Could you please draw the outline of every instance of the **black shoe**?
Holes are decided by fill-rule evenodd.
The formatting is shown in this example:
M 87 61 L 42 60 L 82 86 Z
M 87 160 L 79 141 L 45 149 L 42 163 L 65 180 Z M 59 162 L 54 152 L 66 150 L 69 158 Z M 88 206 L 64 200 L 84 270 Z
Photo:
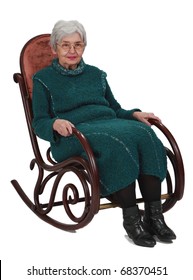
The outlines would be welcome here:
M 157 236 L 157 237 L 160 241 L 167 242 L 172 242 L 173 239 L 176 239 L 176 236 L 174 232 L 166 225 L 163 214 L 162 213 L 162 206 L 160 201 L 154 201 L 156 202 L 145 203 L 145 213 L 143 221 L 145 226 L 150 232 L 153 235 Z
M 133 206 L 135 207 L 125 208 L 123 208 L 123 225 L 128 235 L 133 241 L 136 245 L 147 247 L 153 247 L 156 245 L 156 241 L 155 240 L 149 232 L 145 229 L 142 221 L 141 220 L 140 212 L 137 206 Z

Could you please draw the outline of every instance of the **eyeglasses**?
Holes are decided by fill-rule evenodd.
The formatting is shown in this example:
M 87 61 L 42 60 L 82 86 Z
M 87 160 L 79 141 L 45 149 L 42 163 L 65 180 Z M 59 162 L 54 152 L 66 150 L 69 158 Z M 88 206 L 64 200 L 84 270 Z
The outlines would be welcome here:
M 78 42 L 73 44 L 69 43 L 65 43 L 59 44 L 57 42 L 58 47 L 59 46 L 66 52 L 70 51 L 72 47 L 76 50 L 75 51 L 79 52 L 83 50 L 85 46 L 85 44 L 80 42 Z

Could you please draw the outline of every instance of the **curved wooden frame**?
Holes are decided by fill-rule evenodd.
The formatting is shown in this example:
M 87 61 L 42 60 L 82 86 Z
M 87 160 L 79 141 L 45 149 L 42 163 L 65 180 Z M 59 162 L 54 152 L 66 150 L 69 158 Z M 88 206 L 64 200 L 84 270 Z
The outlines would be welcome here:
M 104 209 L 118 206 L 112 202 L 101 204 L 99 177 L 98 171 L 92 150 L 87 140 L 82 133 L 73 127 L 73 133 L 80 142 L 85 151 L 87 156 L 87 160 L 80 157 L 73 157 L 58 164 L 52 160 L 49 148 L 47 152 L 47 159 L 48 163 L 44 160 L 40 151 L 38 140 L 32 128 L 32 118 L 33 118 L 31 102 L 31 77 L 26 66 L 26 53 L 29 57 L 29 46 L 34 43 L 49 42 L 49 34 L 43 34 L 33 38 L 26 43 L 22 50 L 20 57 L 20 63 L 21 73 L 15 73 L 13 77 L 15 82 L 19 84 L 26 119 L 30 137 L 35 158 L 31 162 L 30 167 L 32 171 L 36 165 L 38 168 L 38 176 L 35 184 L 34 193 L 34 202 L 26 195 L 17 180 L 11 180 L 12 184 L 22 199 L 31 210 L 40 218 L 46 222 L 62 230 L 74 231 L 85 226 L 93 219 L 94 215 L 98 213 L 99 209 Z M 184 189 L 184 169 L 182 157 L 178 146 L 171 132 L 161 123 L 155 120 L 151 120 L 152 125 L 156 126 L 165 136 L 170 143 L 171 149 L 166 148 L 168 158 L 172 165 L 174 172 L 174 183 L 172 181 L 169 170 L 166 178 L 167 186 L 167 194 L 162 194 L 163 204 L 163 212 L 167 211 L 173 207 L 177 201 L 183 197 Z M 62 200 L 55 201 L 57 191 L 62 179 L 68 172 L 73 172 L 79 180 L 81 187 L 76 186 L 72 183 L 68 183 L 63 187 Z M 53 207 L 62 205 L 68 218 L 71 222 L 66 223 L 58 221 L 49 214 L 52 212 Z M 47 186 L 54 179 L 48 203 L 40 203 L 40 198 Z M 71 209 L 71 205 L 76 205 L 83 202 L 84 206 L 79 216 L 75 215 Z M 51 53 L 45 54 L 50 62 L 52 58 Z M 79 191 L 80 188 L 83 194 L 80 198 Z M 138 202 L 142 202 L 142 199 L 138 199 Z

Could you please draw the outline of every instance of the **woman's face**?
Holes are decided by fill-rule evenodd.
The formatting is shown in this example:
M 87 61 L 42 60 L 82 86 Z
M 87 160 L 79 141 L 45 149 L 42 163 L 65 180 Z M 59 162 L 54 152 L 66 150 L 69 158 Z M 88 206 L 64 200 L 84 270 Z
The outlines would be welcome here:
M 69 69 L 76 69 L 82 57 L 84 50 L 85 47 L 83 42 L 79 34 L 80 33 L 73 33 L 73 34 L 63 37 L 63 38 L 60 43 L 59 41 L 57 44 L 55 53 L 57 54 L 59 61 L 59 62 L 64 68 Z

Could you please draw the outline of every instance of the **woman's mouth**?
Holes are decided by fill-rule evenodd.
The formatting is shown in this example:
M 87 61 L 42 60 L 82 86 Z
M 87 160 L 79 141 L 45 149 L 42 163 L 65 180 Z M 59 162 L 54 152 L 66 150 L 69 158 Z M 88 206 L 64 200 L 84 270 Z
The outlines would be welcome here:
M 76 56 L 68 56 L 67 58 L 70 60 L 75 60 L 76 58 Z

